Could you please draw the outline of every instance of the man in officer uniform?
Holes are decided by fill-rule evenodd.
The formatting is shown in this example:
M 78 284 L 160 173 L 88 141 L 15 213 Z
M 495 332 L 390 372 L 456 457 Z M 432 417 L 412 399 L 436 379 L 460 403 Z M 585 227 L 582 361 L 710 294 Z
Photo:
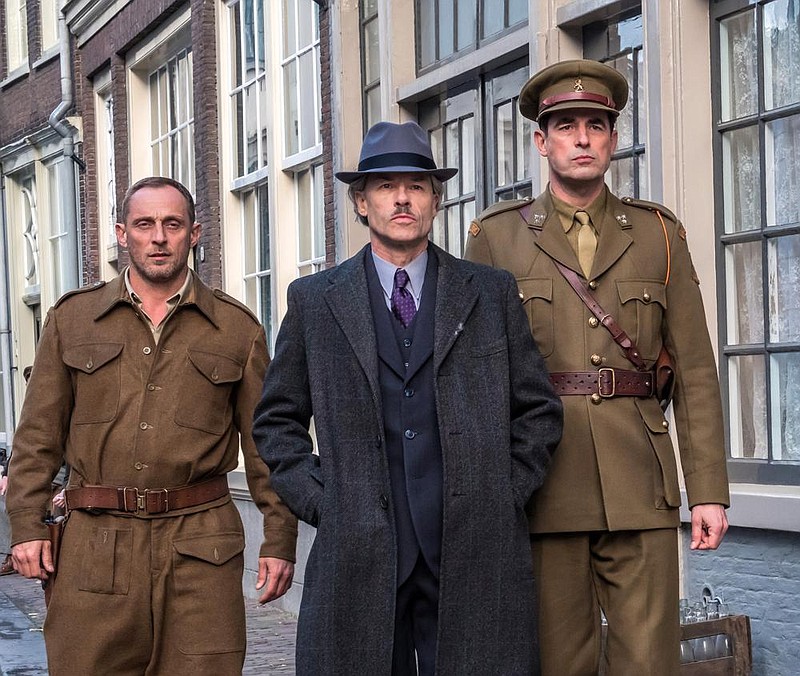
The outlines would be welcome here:
M 520 91 L 520 112 L 540 125 L 534 134 L 536 148 L 549 163 L 549 186 L 535 201 L 502 202 L 488 209 L 471 225 L 465 258 L 510 270 L 515 275 L 534 336 L 564 404 L 564 433 L 545 483 L 528 505 L 536 577 L 540 582 L 540 637 L 543 674 L 551 676 L 597 673 L 601 657 L 601 610 L 608 620 L 607 674 L 623 675 L 679 673 L 678 562 L 679 488 L 676 463 L 666 420 L 654 392 L 653 365 L 664 345 L 674 359 L 676 376 L 673 405 L 687 495 L 692 514 L 691 549 L 716 549 L 728 527 L 724 509 L 729 500 L 717 374 L 696 275 L 687 248 L 686 231 L 671 212 L 660 205 L 612 195 L 603 181 L 618 139 L 613 125 L 628 96 L 628 85 L 622 74 L 596 61 L 576 60 L 551 65 L 534 75 Z M 636 346 L 625 351 L 600 319 L 589 310 L 556 264 L 578 278 Z

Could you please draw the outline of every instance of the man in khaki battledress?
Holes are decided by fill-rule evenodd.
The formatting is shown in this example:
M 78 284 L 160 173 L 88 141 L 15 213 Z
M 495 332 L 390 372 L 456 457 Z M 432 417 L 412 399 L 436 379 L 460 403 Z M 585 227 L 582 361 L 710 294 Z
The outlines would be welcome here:
M 698 283 L 686 243 L 686 231 L 670 211 L 659 205 L 612 195 L 603 181 L 618 139 L 614 124 L 628 97 L 628 85 L 622 74 L 596 61 L 574 60 L 549 66 L 533 76 L 520 91 L 520 112 L 537 123 L 535 146 L 549 164 L 549 186 L 533 201 L 502 202 L 485 211 L 471 226 L 465 258 L 510 270 L 516 277 L 532 331 L 564 406 L 564 433 L 545 483 L 529 504 L 534 564 L 539 586 L 541 657 L 544 676 L 593 675 L 601 666 L 601 609 L 608 621 L 607 674 L 636 676 L 679 673 L 678 566 L 679 483 L 668 425 L 654 393 L 652 367 L 664 345 L 675 361 L 676 379 L 673 404 L 683 472 L 692 519 L 691 549 L 716 549 L 728 527 L 724 509 L 729 500 L 717 374 Z M 556 266 L 557 261 L 575 274 L 637 347 L 626 352 L 581 299 Z M 637 370 L 628 353 L 642 362 Z
M 69 510 L 44 630 L 50 674 L 186 674 L 211 676 L 241 674 L 246 638 L 242 587 L 244 536 L 241 519 L 229 493 L 226 474 L 238 466 L 240 438 L 251 495 L 264 516 L 264 541 L 260 551 L 258 581 L 262 603 L 278 597 L 291 586 L 297 523 L 271 488 L 268 468 L 258 457 L 251 434 L 253 414 L 269 359 L 263 328 L 247 308 L 222 292 L 209 289 L 187 266 L 188 254 L 201 234 L 191 194 L 176 180 L 154 177 L 139 181 L 128 190 L 116 228 L 118 243 L 129 251 L 131 265 L 113 281 L 74 291 L 61 298 L 48 313 L 15 438 L 7 505 L 12 527 L 12 554 L 15 568 L 28 578 L 50 579 L 54 571 L 53 556 L 43 520 L 50 497 L 50 483 L 64 459 L 72 468 L 65 498 Z

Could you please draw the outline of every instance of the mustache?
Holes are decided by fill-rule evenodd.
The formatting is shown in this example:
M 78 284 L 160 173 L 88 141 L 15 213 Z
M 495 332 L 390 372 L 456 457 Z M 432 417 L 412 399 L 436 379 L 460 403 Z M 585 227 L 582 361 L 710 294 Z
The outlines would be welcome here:
M 396 215 L 407 214 L 411 215 L 411 209 L 410 205 L 398 205 L 392 214 L 392 216 Z

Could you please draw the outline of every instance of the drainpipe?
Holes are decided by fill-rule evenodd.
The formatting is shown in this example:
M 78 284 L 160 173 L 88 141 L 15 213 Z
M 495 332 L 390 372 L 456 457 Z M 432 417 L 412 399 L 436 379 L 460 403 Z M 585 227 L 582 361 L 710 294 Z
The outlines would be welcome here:
M 12 381 L 11 377 L 12 361 L 12 336 L 10 326 L 8 272 L 6 212 L 5 204 L 6 196 L 4 175 L 0 171 L 0 365 L 3 375 L 1 380 L 3 407 L 3 422 L 6 434 L 6 446 L 10 454 L 13 439 L 14 423 L 14 414 Z
M 58 20 L 60 49 L 61 91 L 62 100 L 49 116 L 48 123 L 63 139 L 63 160 L 59 163 L 58 174 L 58 193 L 59 211 L 63 220 L 61 234 L 58 239 L 55 254 L 58 264 L 56 297 L 79 286 L 78 270 L 80 263 L 78 252 L 78 209 L 76 201 L 76 182 L 75 163 L 85 169 L 83 162 L 74 154 L 74 129 L 65 122 L 66 114 L 73 104 L 73 90 L 71 48 L 64 10 L 66 0 L 61 0 Z

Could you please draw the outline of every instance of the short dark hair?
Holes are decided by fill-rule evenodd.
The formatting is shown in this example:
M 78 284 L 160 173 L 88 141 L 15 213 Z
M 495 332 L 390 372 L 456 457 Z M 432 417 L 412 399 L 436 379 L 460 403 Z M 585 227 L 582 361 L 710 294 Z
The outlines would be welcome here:
M 152 176 L 141 179 L 130 186 L 125 195 L 122 203 L 121 216 L 121 222 L 126 223 L 129 215 L 130 201 L 134 194 L 140 190 L 146 188 L 156 188 L 171 187 L 178 191 L 183 196 L 186 203 L 187 213 L 189 217 L 190 225 L 194 223 L 196 215 L 194 199 L 189 190 L 181 183 L 171 178 L 160 176 Z
M 348 196 L 353 206 L 357 221 L 364 225 L 368 225 L 368 219 L 359 213 L 356 198 L 356 193 L 364 192 L 370 174 L 364 173 L 349 184 L 348 189 Z M 444 191 L 444 183 L 434 175 L 430 174 L 432 192 L 436 196 L 442 196 Z M 439 208 L 441 208 L 441 199 L 439 203 Z

